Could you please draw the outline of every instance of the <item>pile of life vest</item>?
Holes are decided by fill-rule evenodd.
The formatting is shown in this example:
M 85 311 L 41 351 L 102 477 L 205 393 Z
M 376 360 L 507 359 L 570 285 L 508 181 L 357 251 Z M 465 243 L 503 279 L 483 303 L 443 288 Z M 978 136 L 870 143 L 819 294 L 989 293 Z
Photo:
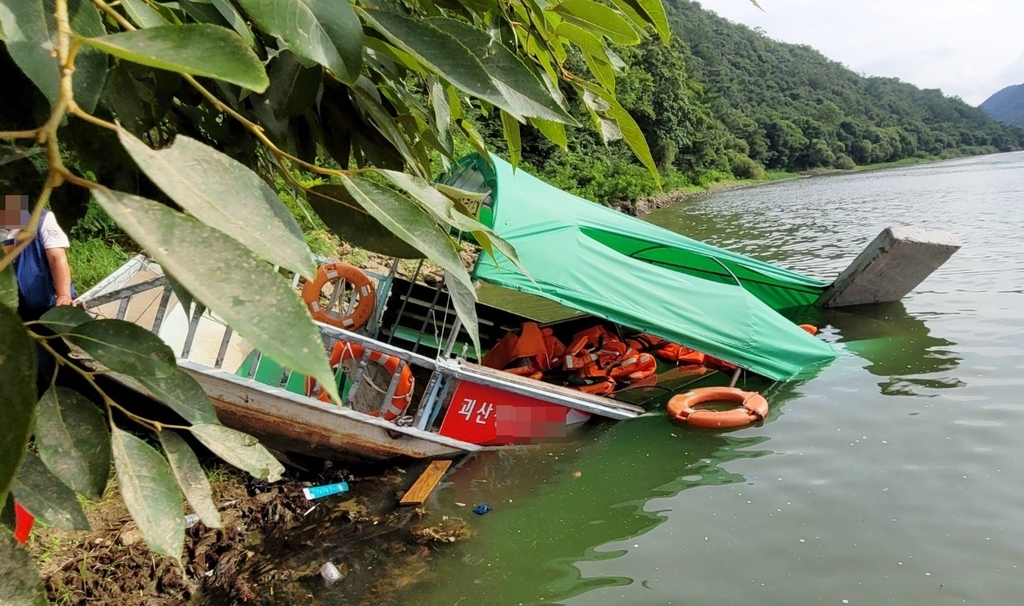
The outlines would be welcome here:
M 625 386 L 645 380 L 657 374 L 657 357 L 679 366 L 703 366 L 725 370 L 735 369 L 734 365 L 646 333 L 640 333 L 623 340 L 603 326 L 598 325 L 576 333 L 568 347 L 558 340 L 550 328 L 540 328 L 536 323 L 529 322 L 523 324 L 518 333 L 510 332 L 480 360 L 483 365 L 530 378 L 568 385 L 583 392 L 596 395 L 608 395 Z

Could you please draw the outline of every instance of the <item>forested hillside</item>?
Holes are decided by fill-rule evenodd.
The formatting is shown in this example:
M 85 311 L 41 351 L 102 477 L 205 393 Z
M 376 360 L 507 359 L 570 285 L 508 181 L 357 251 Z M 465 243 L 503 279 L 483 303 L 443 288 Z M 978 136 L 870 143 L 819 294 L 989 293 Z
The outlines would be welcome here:
M 923 90 L 894 78 L 863 77 L 807 46 L 780 43 L 755 30 L 728 21 L 688 0 L 665 0 L 674 38 L 667 48 L 654 39 L 619 53 L 627 67 L 616 84 L 622 105 L 633 114 L 650 143 L 667 189 L 730 177 L 759 178 L 768 170 L 802 171 L 820 168 L 851 169 L 858 165 L 898 161 L 910 157 L 950 157 L 1007 151 L 1024 148 L 1024 130 L 995 122 L 985 111 L 936 90 Z M 601 202 L 631 199 L 656 192 L 656 186 L 620 141 L 604 146 L 595 133 L 578 129 L 571 134 L 566 153 L 541 138 L 524 132 L 524 160 L 554 184 Z M 484 126 L 488 139 L 501 148 L 499 123 Z M 575 99 L 575 114 L 580 121 L 589 119 L 582 100 Z
M 979 106 L 986 111 L 995 120 L 1004 123 L 1024 127 L 1024 83 L 1007 87 L 994 94 Z

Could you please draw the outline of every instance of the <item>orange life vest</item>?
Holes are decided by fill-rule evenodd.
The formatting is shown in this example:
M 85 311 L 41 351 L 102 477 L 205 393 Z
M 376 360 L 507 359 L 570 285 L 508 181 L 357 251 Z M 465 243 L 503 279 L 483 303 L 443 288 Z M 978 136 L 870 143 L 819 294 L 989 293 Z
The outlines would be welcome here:
M 631 349 L 631 353 L 622 358 L 615 367 L 609 371 L 609 376 L 618 381 L 631 383 L 643 380 L 655 374 L 657 370 L 657 361 L 650 353 L 638 353 Z
M 667 340 L 648 333 L 640 333 L 627 340 L 627 344 L 638 352 L 644 352 L 656 350 L 669 343 Z
M 659 348 L 655 353 L 660 358 L 667 361 L 675 363 L 680 366 L 697 365 L 701 365 L 705 363 L 706 356 L 702 353 L 674 343 L 667 343 Z

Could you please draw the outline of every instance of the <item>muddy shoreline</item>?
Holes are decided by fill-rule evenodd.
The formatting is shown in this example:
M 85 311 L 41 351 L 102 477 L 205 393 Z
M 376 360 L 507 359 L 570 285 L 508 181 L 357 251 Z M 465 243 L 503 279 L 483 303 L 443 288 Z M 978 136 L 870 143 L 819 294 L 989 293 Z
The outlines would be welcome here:
M 27 547 L 41 569 L 50 602 L 71 605 L 134 605 L 316 604 L 315 594 L 329 593 L 332 602 L 351 604 L 389 604 L 396 592 L 429 578 L 429 562 L 434 551 L 471 536 L 466 523 L 458 518 L 432 515 L 424 508 L 398 507 L 398 501 L 428 463 L 424 462 L 381 469 L 350 470 L 329 467 L 314 474 L 291 471 L 283 481 L 269 485 L 226 467 L 214 466 L 210 473 L 214 496 L 223 521 L 222 529 L 206 528 L 201 522 L 187 529 L 181 566 L 173 559 L 151 553 L 117 493 L 114 481 L 102 500 L 85 506 L 93 531 L 73 533 L 37 525 Z M 302 487 L 346 480 L 350 492 L 311 501 L 302 496 Z M 331 561 L 343 576 L 326 590 L 319 568 Z

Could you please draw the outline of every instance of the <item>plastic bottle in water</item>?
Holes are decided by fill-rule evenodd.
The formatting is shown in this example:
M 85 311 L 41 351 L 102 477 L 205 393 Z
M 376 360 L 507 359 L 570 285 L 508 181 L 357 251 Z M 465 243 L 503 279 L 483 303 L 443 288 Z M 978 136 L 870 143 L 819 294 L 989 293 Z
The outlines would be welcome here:
M 184 526 L 186 529 L 194 526 L 200 521 L 200 517 L 194 513 L 185 515 L 184 520 Z

